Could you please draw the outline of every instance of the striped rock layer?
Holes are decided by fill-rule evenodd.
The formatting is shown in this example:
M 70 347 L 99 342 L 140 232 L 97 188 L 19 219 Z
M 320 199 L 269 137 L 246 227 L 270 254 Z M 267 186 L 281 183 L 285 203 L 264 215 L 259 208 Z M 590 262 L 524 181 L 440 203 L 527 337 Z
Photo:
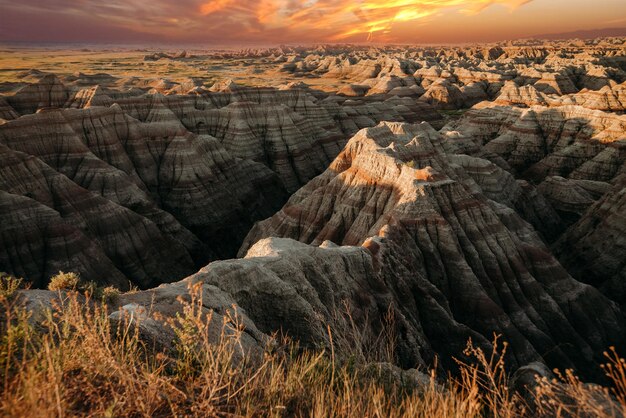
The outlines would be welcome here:
M 0 184 L 3 221 L 0 226 L 0 270 L 30 279 L 38 287 L 45 286 L 51 275 L 61 270 L 78 272 L 86 280 L 119 285 L 124 289 L 131 283 L 144 288 L 186 277 L 209 260 L 233 255 L 254 221 L 271 215 L 288 197 L 278 176 L 261 163 L 233 157 L 214 137 L 193 134 L 180 125 L 157 122 L 145 124 L 129 116 L 117 105 L 84 109 L 57 109 L 24 116 L 0 125 Z
M 625 336 L 624 317 L 619 308 L 594 288 L 573 279 L 554 257 L 533 228 L 516 213 L 513 195 L 487 188 L 497 182 L 517 184 L 504 170 L 479 168 L 494 164 L 477 158 L 471 160 L 446 151 L 443 137 L 426 124 L 418 125 L 383 123 L 376 127 L 363 130 L 353 137 L 327 170 L 293 195 L 281 211 L 267 220 L 257 223 L 244 242 L 239 255 L 244 255 L 254 243 L 266 237 L 290 238 L 312 245 L 319 245 L 328 240 L 341 245 L 361 245 L 369 250 L 382 283 L 380 292 L 393 295 L 390 302 L 400 311 L 406 332 L 400 333 L 401 347 L 417 343 L 422 360 L 429 362 L 437 355 L 444 359 L 460 353 L 468 337 L 487 349 L 495 332 L 510 342 L 512 368 L 543 358 L 550 366 L 577 368 L 587 375 L 598 377 L 600 372 L 593 365 L 604 348 L 611 344 L 623 344 Z M 540 213 L 541 205 L 533 210 Z
M 3 247 L 0 269 L 27 278 L 38 286 L 45 286 L 50 276 L 61 269 L 80 272 L 84 279 L 127 287 L 129 282 L 145 288 L 182 278 L 210 260 L 233 257 L 253 223 L 278 211 L 291 193 L 325 170 L 344 145 L 346 136 L 383 119 L 415 121 L 440 117 L 430 106 L 399 98 L 373 103 L 349 103 L 320 100 L 302 88 L 277 89 L 240 87 L 231 81 L 215 84 L 211 91 L 193 87 L 185 94 L 163 95 L 157 91 L 127 90 L 88 86 L 90 82 L 107 81 L 104 75 L 77 75 L 69 88 L 56 75 L 30 71 L 27 76 L 36 80 L 1 101 L 0 145 L 8 163 L 2 166 L 1 191 L 8 193 L 3 200 Z M 38 213 L 38 222 L 31 222 L 16 203 L 23 198 L 32 199 L 23 209 Z M 38 241 L 36 248 L 27 244 Z M 27 168 L 35 162 L 37 169 Z
M 52 74 L 34 73 L 36 81 L 22 88 L 10 96 L 0 98 L 0 120 L 12 120 L 42 109 L 108 107 L 117 103 L 125 113 L 140 121 L 162 126 L 164 130 L 174 127 L 183 127 L 193 133 L 211 135 L 218 139 L 233 156 L 260 162 L 276 172 L 289 192 L 294 191 L 325 169 L 339 151 L 347 138 L 361 128 L 372 126 L 383 120 L 414 122 L 419 121 L 436 122 L 442 118 L 430 105 L 407 98 L 390 97 L 385 100 L 350 102 L 340 98 L 325 100 L 315 97 L 308 89 L 297 86 L 285 89 L 242 87 L 230 80 L 216 83 L 209 91 L 197 86 L 180 84 L 174 89 L 165 90 L 152 83 L 145 86 L 150 88 L 123 90 L 96 85 L 85 87 L 90 82 L 103 81 L 101 77 L 83 75 L 76 80 L 71 77 L 64 77 L 70 84 L 66 87 L 60 78 Z M 161 80 L 168 88 L 172 84 Z

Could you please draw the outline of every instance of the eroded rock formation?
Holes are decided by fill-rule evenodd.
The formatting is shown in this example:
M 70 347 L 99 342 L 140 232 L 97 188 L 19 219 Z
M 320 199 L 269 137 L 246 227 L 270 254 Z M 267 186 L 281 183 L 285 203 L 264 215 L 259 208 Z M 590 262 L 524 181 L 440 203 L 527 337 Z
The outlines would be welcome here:
M 512 344 L 514 364 L 521 365 L 543 357 L 549 364 L 564 367 L 572 366 L 590 370 L 591 364 L 600 359 L 593 355 L 610 341 L 621 345 L 624 334 L 623 317 L 618 308 L 596 290 L 573 279 L 552 255 L 530 224 L 521 219 L 502 197 L 492 192 L 494 200 L 487 198 L 479 185 L 458 161 L 458 157 L 445 152 L 441 135 L 428 126 L 385 123 L 359 132 L 326 171 L 293 195 L 283 209 L 271 218 L 256 225 L 246 239 L 240 255 L 261 238 L 275 236 L 291 238 L 316 246 L 327 240 L 343 245 L 362 245 L 370 250 L 388 291 L 392 293 L 402 314 L 417 330 L 418 342 L 427 362 L 435 352 L 445 357 L 461 350 L 468 336 L 487 348 L 494 331 L 500 333 Z M 507 178 L 496 169 L 488 175 Z M 598 313 L 593 318 L 587 315 L 588 308 Z
M 149 287 L 165 281 L 174 281 L 188 275 L 208 260 L 232 255 L 254 221 L 270 215 L 281 205 L 286 196 L 283 186 L 275 174 L 260 163 L 233 157 L 214 137 L 192 134 L 180 126 L 142 123 L 125 114 L 118 105 L 107 108 L 96 107 L 85 110 L 52 110 L 20 118 L 0 125 L 3 163 L 0 188 L 16 202 L 27 198 L 29 205 L 4 204 L 7 215 L 17 222 L 3 222 L 3 269 L 32 280 L 43 286 L 52 274 L 60 269 L 78 271 L 86 279 L 107 282 L 105 271 L 110 270 L 111 281 L 119 285 L 121 276 L 142 287 Z M 96 274 L 88 262 L 74 263 L 74 258 L 90 247 L 97 248 L 103 264 L 116 266 Z M 54 234 L 39 226 L 30 223 L 28 213 L 38 207 L 60 224 Z M 26 246 L 33 227 L 43 248 L 37 253 Z M 77 233 L 88 245 L 75 245 Z

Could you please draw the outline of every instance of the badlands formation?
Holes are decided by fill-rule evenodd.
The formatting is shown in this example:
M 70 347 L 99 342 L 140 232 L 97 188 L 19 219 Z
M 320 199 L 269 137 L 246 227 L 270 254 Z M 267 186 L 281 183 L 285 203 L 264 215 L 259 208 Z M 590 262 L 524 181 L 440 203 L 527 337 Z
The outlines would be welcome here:
M 283 331 L 307 345 L 328 344 L 327 324 L 337 323 L 337 313 L 348 310 L 356 325 L 374 335 L 391 328 L 397 340 L 395 357 L 399 366 L 452 370 L 468 338 L 489 351 L 494 332 L 510 343 L 509 367 L 513 370 L 534 362 L 575 370 L 586 379 L 601 380 L 602 352 L 610 346 L 626 348 L 626 49 L 623 38 L 587 41 L 521 42 L 461 47 L 290 47 L 235 51 L 125 51 L 116 66 L 102 67 L 107 51 L 72 51 L 88 69 L 56 66 L 54 56 L 41 60 L 35 70 L 28 51 L 15 50 L 0 87 L 0 270 L 26 279 L 42 290 L 58 271 L 74 271 L 84 280 L 127 290 L 131 285 L 143 290 L 122 295 L 110 318 L 144 307 L 171 317 L 181 308 L 175 300 L 187 291 L 187 282 L 202 282 L 205 310 L 224 316 L 234 306 L 244 317 L 246 347 L 259 350 L 273 332 Z M 148 335 L 168 345 L 166 323 L 150 318 L 140 324 Z M 57 293 L 32 289 L 24 293 L 31 308 L 52 303 Z

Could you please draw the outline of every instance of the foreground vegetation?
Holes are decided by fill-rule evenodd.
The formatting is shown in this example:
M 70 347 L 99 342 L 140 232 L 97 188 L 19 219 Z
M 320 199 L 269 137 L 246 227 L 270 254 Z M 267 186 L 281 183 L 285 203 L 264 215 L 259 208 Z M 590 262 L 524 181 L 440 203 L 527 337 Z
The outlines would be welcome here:
M 101 292 L 92 287 L 81 287 L 75 277 L 57 279 L 54 286 L 59 289 L 61 302 L 47 314 L 42 327 L 36 328 L 19 302 L 19 281 L 4 275 L 0 280 L 1 331 L 0 352 L 0 414 L 8 416 L 48 417 L 86 416 L 123 417 L 214 416 L 410 417 L 621 416 L 626 412 L 626 364 L 613 350 L 608 352 L 605 370 L 613 385 L 611 389 L 582 383 L 568 370 L 552 380 L 542 379 L 530 401 L 511 390 L 503 361 L 507 345 L 496 342 L 497 350 L 489 356 L 469 343 L 465 354 L 475 361 L 459 363 L 460 375 L 441 380 L 431 373 L 427 383 L 417 386 L 391 379 L 378 368 L 363 367 L 373 360 L 356 348 L 349 356 L 338 357 L 334 344 L 328 349 L 306 351 L 287 341 L 270 346 L 259 356 L 242 358 L 239 340 L 242 331 L 233 317 L 232 324 L 240 333 L 223 333 L 217 343 L 211 341 L 208 324 L 212 317 L 202 314 L 199 288 L 190 288 L 191 300 L 178 317 L 169 322 L 176 335 L 176 348 L 173 353 L 154 352 L 141 338 L 135 322 L 127 321 L 114 327 L 108 319 L 107 305 L 101 302 L 115 292 Z M 346 344 L 346 336 L 336 336 L 336 344 Z

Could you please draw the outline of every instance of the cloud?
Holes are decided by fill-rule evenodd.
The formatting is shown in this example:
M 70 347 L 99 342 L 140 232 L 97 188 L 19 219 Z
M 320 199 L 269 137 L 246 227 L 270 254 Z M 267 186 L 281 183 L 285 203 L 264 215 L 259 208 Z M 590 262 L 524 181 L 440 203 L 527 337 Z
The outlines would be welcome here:
M 416 22 L 434 16 L 444 10 L 454 13 L 477 14 L 492 5 L 503 5 L 513 10 L 533 0 L 289 0 L 110 0 L 106 1 L 98 0 L 0 0 L 0 9 L 30 17 L 41 22 L 43 15 L 49 19 L 51 30 L 59 30 L 57 23 L 62 21 L 82 19 L 86 22 L 97 22 L 98 27 L 108 25 L 112 31 L 122 30 L 159 38 L 165 37 L 172 40 L 276 40 L 276 35 L 292 40 L 335 41 L 363 41 L 381 35 L 392 40 L 394 24 L 404 22 Z M 23 30 L 28 31 L 29 24 L 25 24 Z

